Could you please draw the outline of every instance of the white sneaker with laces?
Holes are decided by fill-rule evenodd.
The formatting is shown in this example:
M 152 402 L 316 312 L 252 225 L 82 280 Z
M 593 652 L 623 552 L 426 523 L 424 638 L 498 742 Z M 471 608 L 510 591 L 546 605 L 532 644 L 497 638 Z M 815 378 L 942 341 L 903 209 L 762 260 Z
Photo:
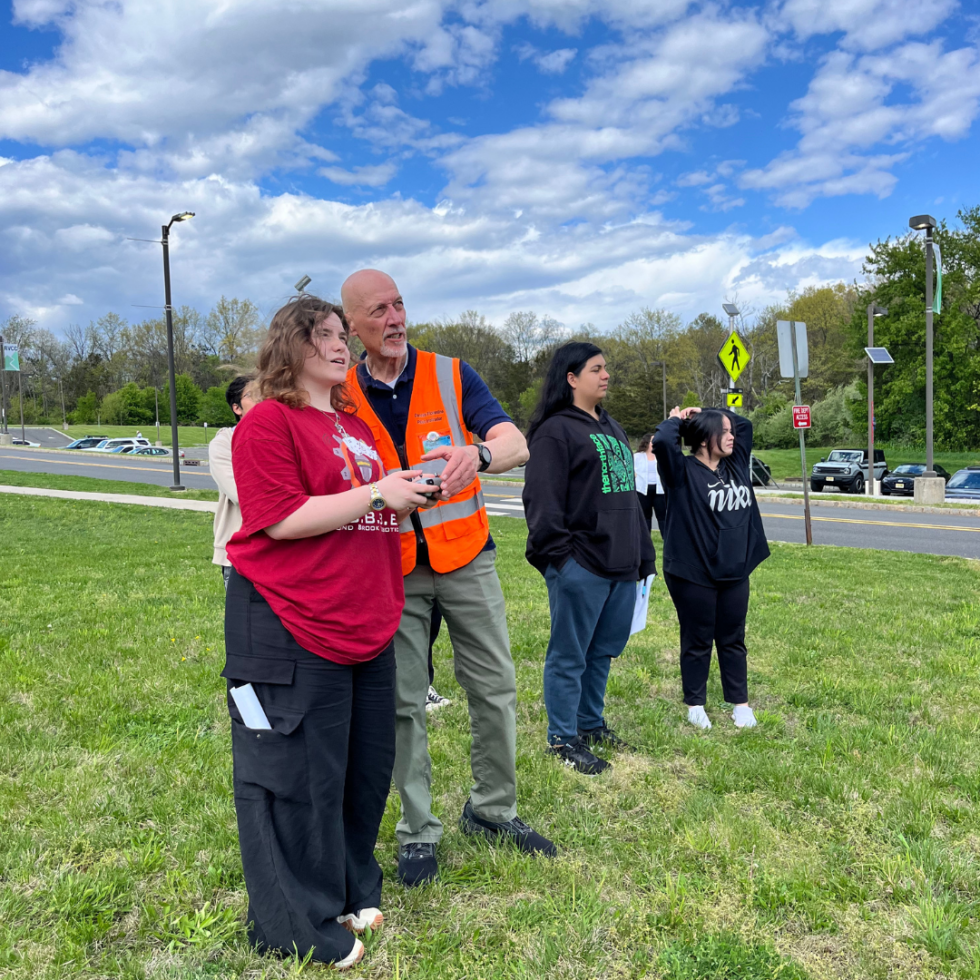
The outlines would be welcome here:
M 358 963 L 363 957 L 365 950 L 363 943 L 359 939 L 355 939 L 354 945 L 350 953 L 341 960 L 337 960 L 332 963 L 333 970 L 345 970 L 349 969 Z
M 426 712 L 433 711 L 452 703 L 451 700 L 438 694 L 433 686 L 429 686 L 426 701 Z
M 336 920 L 351 932 L 358 934 L 362 933 L 368 929 L 375 931 L 382 925 L 384 917 L 381 911 L 376 908 L 364 908 L 355 913 L 338 916 Z

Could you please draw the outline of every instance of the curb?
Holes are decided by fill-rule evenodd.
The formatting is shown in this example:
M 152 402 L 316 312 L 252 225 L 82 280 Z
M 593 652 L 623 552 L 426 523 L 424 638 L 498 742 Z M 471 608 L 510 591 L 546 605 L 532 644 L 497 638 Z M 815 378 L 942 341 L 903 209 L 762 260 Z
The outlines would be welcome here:
M 950 516 L 980 517 L 980 510 L 973 509 L 949 508 L 921 505 L 911 505 L 876 503 L 863 501 L 837 500 L 822 497 L 814 498 L 811 494 L 811 503 L 820 506 L 895 512 L 900 513 L 918 513 Z M 782 496 L 778 493 L 767 493 L 760 495 L 757 491 L 756 496 L 758 501 L 770 500 L 803 506 L 804 502 L 802 495 L 793 497 Z
M 70 450 L 62 448 L 41 447 L 8 446 L 2 448 L 26 452 L 36 452 L 67 455 L 75 458 L 84 459 L 89 457 L 79 455 L 83 452 L 79 450 Z M 142 456 L 137 458 L 142 462 L 148 461 L 154 464 L 160 464 L 172 466 L 172 457 L 164 457 Z M 98 459 L 111 455 L 115 458 L 128 458 L 128 454 L 96 453 L 89 453 L 90 458 Z M 204 458 L 199 460 L 199 466 L 209 466 L 209 460 Z M 184 466 L 184 459 L 180 464 Z M 199 447 L 188 447 L 194 449 Z

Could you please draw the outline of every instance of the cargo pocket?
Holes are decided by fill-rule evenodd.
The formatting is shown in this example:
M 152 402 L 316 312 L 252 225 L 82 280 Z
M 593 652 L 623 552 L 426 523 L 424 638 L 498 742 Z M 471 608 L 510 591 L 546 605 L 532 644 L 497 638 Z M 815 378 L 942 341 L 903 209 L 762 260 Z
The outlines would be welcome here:
M 248 729 L 241 721 L 232 719 L 232 741 L 234 768 L 234 795 L 241 799 L 264 799 L 269 794 L 280 800 L 302 803 L 310 803 L 309 773 L 303 725 L 303 713 L 270 707 L 266 712 L 273 730 Z

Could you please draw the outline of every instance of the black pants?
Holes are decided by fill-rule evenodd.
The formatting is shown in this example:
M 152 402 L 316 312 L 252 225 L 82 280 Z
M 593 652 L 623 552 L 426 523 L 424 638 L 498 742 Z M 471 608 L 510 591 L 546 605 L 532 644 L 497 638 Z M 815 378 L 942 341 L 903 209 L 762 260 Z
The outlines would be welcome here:
M 649 484 L 648 488 L 649 492 L 644 494 L 637 491 L 647 526 L 652 528 L 652 519 L 655 514 L 659 531 L 663 534 L 663 524 L 666 513 L 666 495 L 656 493 L 656 484 Z
M 355 938 L 335 920 L 337 916 L 380 905 L 382 874 L 374 850 L 391 780 L 395 749 L 394 656 L 392 644 L 370 661 L 354 665 L 337 664 L 302 649 L 251 583 L 233 571 L 228 586 L 225 623 L 226 665 L 223 674 L 230 688 L 251 683 L 273 731 L 247 729 L 230 697 L 235 800 L 243 867 L 249 900 L 248 923 L 252 942 L 263 950 L 305 956 L 312 948 L 315 961 L 330 962 L 348 955 Z
M 680 662 L 684 701 L 689 706 L 704 705 L 713 642 L 717 651 L 723 694 L 726 701 L 733 704 L 747 703 L 748 698 L 746 649 L 744 640 L 750 588 L 748 578 L 731 586 L 707 587 L 665 573 L 664 579 L 676 609 L 680 626 Z
M 429 686 L 434 686 L 434 680 L 433 648 L 441 629 L 443 618 L 437 602 L 433 601 L 430 625 L 430 633 L 428 657 L 428 666 Z

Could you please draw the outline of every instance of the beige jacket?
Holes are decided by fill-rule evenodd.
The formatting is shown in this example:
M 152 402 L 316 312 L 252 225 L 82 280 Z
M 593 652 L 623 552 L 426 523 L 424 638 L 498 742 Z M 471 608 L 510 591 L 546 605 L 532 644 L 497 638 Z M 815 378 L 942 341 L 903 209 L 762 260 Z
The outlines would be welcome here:
M 214 550 L 212 562 L 217 565 L 231 566 L 224 547 L 236 531 L 240 529 L 242 522 L 232 464 L 232 441 L 234 427 L 220 429 L 209 445 L 209 466 L 211 475 L 220 491 L 214 522 Z

